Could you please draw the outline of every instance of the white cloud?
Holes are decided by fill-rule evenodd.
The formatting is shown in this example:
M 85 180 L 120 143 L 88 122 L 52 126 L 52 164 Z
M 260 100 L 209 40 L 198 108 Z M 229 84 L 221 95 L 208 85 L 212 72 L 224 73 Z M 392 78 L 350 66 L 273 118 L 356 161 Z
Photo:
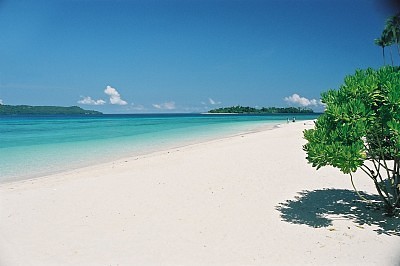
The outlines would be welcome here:
M 142 105 L 137 105 L 133 103 L 132 102 L 130 109 L 132 110 L 139 111 L 143 111 L 147 109 Z
M 122 105 L 126 105 L 127 103 L 126 101 L 122 100 L 120 95 L 116 89 L 108 85 L 104 91 L 106 94 L 110 96 L 110 102 L 111 104 Z
M 172 102 L 168 102 L 159 104 L 153 104 L 153 108 L 154 107 L 161 110 L 172 110 L 176 109 L 175 102 L 171 101 Z
M 297 94 L 293 94 L 293 95 L 284 98 L 285 101 L 289 103 L 299 105 L 303 107 L 312 106 L 318 106 L 319 102 L 315 99 L 308 99 Z
M 3 101 L 4 100 L 0 99 L 0 105 L 3 105 Z
M 208 99 L 210 104 L 213 105 L 217 105 L 222 103 L 220 102 L 214 101 L 212 98 L 210 98 Z
M 81 104 L 92 105 L 102 105 L 106 103 L 105 101 L 101 99 L 97 100 L 92 99 L 90 96 L 85 97 L 81 96 L 84 99 L 82 99 L 77 102 Z

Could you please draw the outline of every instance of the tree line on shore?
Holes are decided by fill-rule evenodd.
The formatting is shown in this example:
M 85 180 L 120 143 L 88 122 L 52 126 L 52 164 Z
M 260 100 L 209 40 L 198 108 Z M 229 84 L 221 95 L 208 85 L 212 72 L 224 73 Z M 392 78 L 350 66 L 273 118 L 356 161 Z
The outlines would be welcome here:
M 315 112 L 311 109 L 307 108 L 295 107 L 286 107 L 282 108 L 276 107 L 264 107 L 257 109 L 259 108 L 249 107 L 245 107 L 238 105 L 239 106 L 226 107 L 210 110 L 209 113 L 225 113 L 246 114 L 267 114 L 288 113 L 313 113 Z
M 0 105 L 0 115 L 95 115 L 102 114 L 101 112 L 90 110 L 86 110 L 81 108 L 77 106 L 66 107 L 56 106 L 40 106 L 18 105 Z

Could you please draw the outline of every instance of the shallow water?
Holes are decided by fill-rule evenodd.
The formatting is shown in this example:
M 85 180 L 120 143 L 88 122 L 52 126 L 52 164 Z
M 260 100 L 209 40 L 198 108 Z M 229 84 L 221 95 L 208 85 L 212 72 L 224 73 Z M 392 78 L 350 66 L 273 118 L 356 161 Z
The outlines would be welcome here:
M 287 118 L 291 118 L 294 115 L 212 115 L 190 114 L 148 114 L 144 115 L 112 115 L 90 116 L 0 116 L 0 182 L 10 181 L 31 178 L 114 160 L 125 157 L 138 155 L 174 147 L 186 145 L 251 131 L 263 126 L 272 126 L 281 123 L 286 123 Z M 297 120 L 315 119 L 318 115 L 296 115 Z

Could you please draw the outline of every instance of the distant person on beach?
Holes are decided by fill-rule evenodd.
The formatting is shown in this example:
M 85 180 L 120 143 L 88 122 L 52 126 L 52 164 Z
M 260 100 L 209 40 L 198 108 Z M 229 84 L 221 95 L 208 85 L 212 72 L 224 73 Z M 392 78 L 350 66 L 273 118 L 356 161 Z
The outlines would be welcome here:
M 295 122 L 296 120 L 296 118 L 294 116 L 292 119 L 292 122 Z

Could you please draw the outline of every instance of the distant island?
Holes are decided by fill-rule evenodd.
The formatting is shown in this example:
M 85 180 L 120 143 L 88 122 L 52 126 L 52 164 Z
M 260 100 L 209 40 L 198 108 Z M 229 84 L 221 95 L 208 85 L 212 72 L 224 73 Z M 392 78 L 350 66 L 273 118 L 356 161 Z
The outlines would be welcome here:
M 251 107 L 235 106 L 231 106 L 233 107 L 227 107 L 215 109 L 208 111 L 208 113 L 215 114 L 227 113 L 230 114 L 268 114 L 289 113 L 296 113 L 310 114 L 315 112 L 313 110 L 308 108 L 292 107 L 281 108 L 277 107 L 263 107 L 259 109 Z
M 0 115 L 98 115 L 103 113 L 97 111 L 91 110 L 86 110 L 81 108 L 77 106 L 66 107 L 56 106 L 40 106 L 18 105 L 0 105 Z

